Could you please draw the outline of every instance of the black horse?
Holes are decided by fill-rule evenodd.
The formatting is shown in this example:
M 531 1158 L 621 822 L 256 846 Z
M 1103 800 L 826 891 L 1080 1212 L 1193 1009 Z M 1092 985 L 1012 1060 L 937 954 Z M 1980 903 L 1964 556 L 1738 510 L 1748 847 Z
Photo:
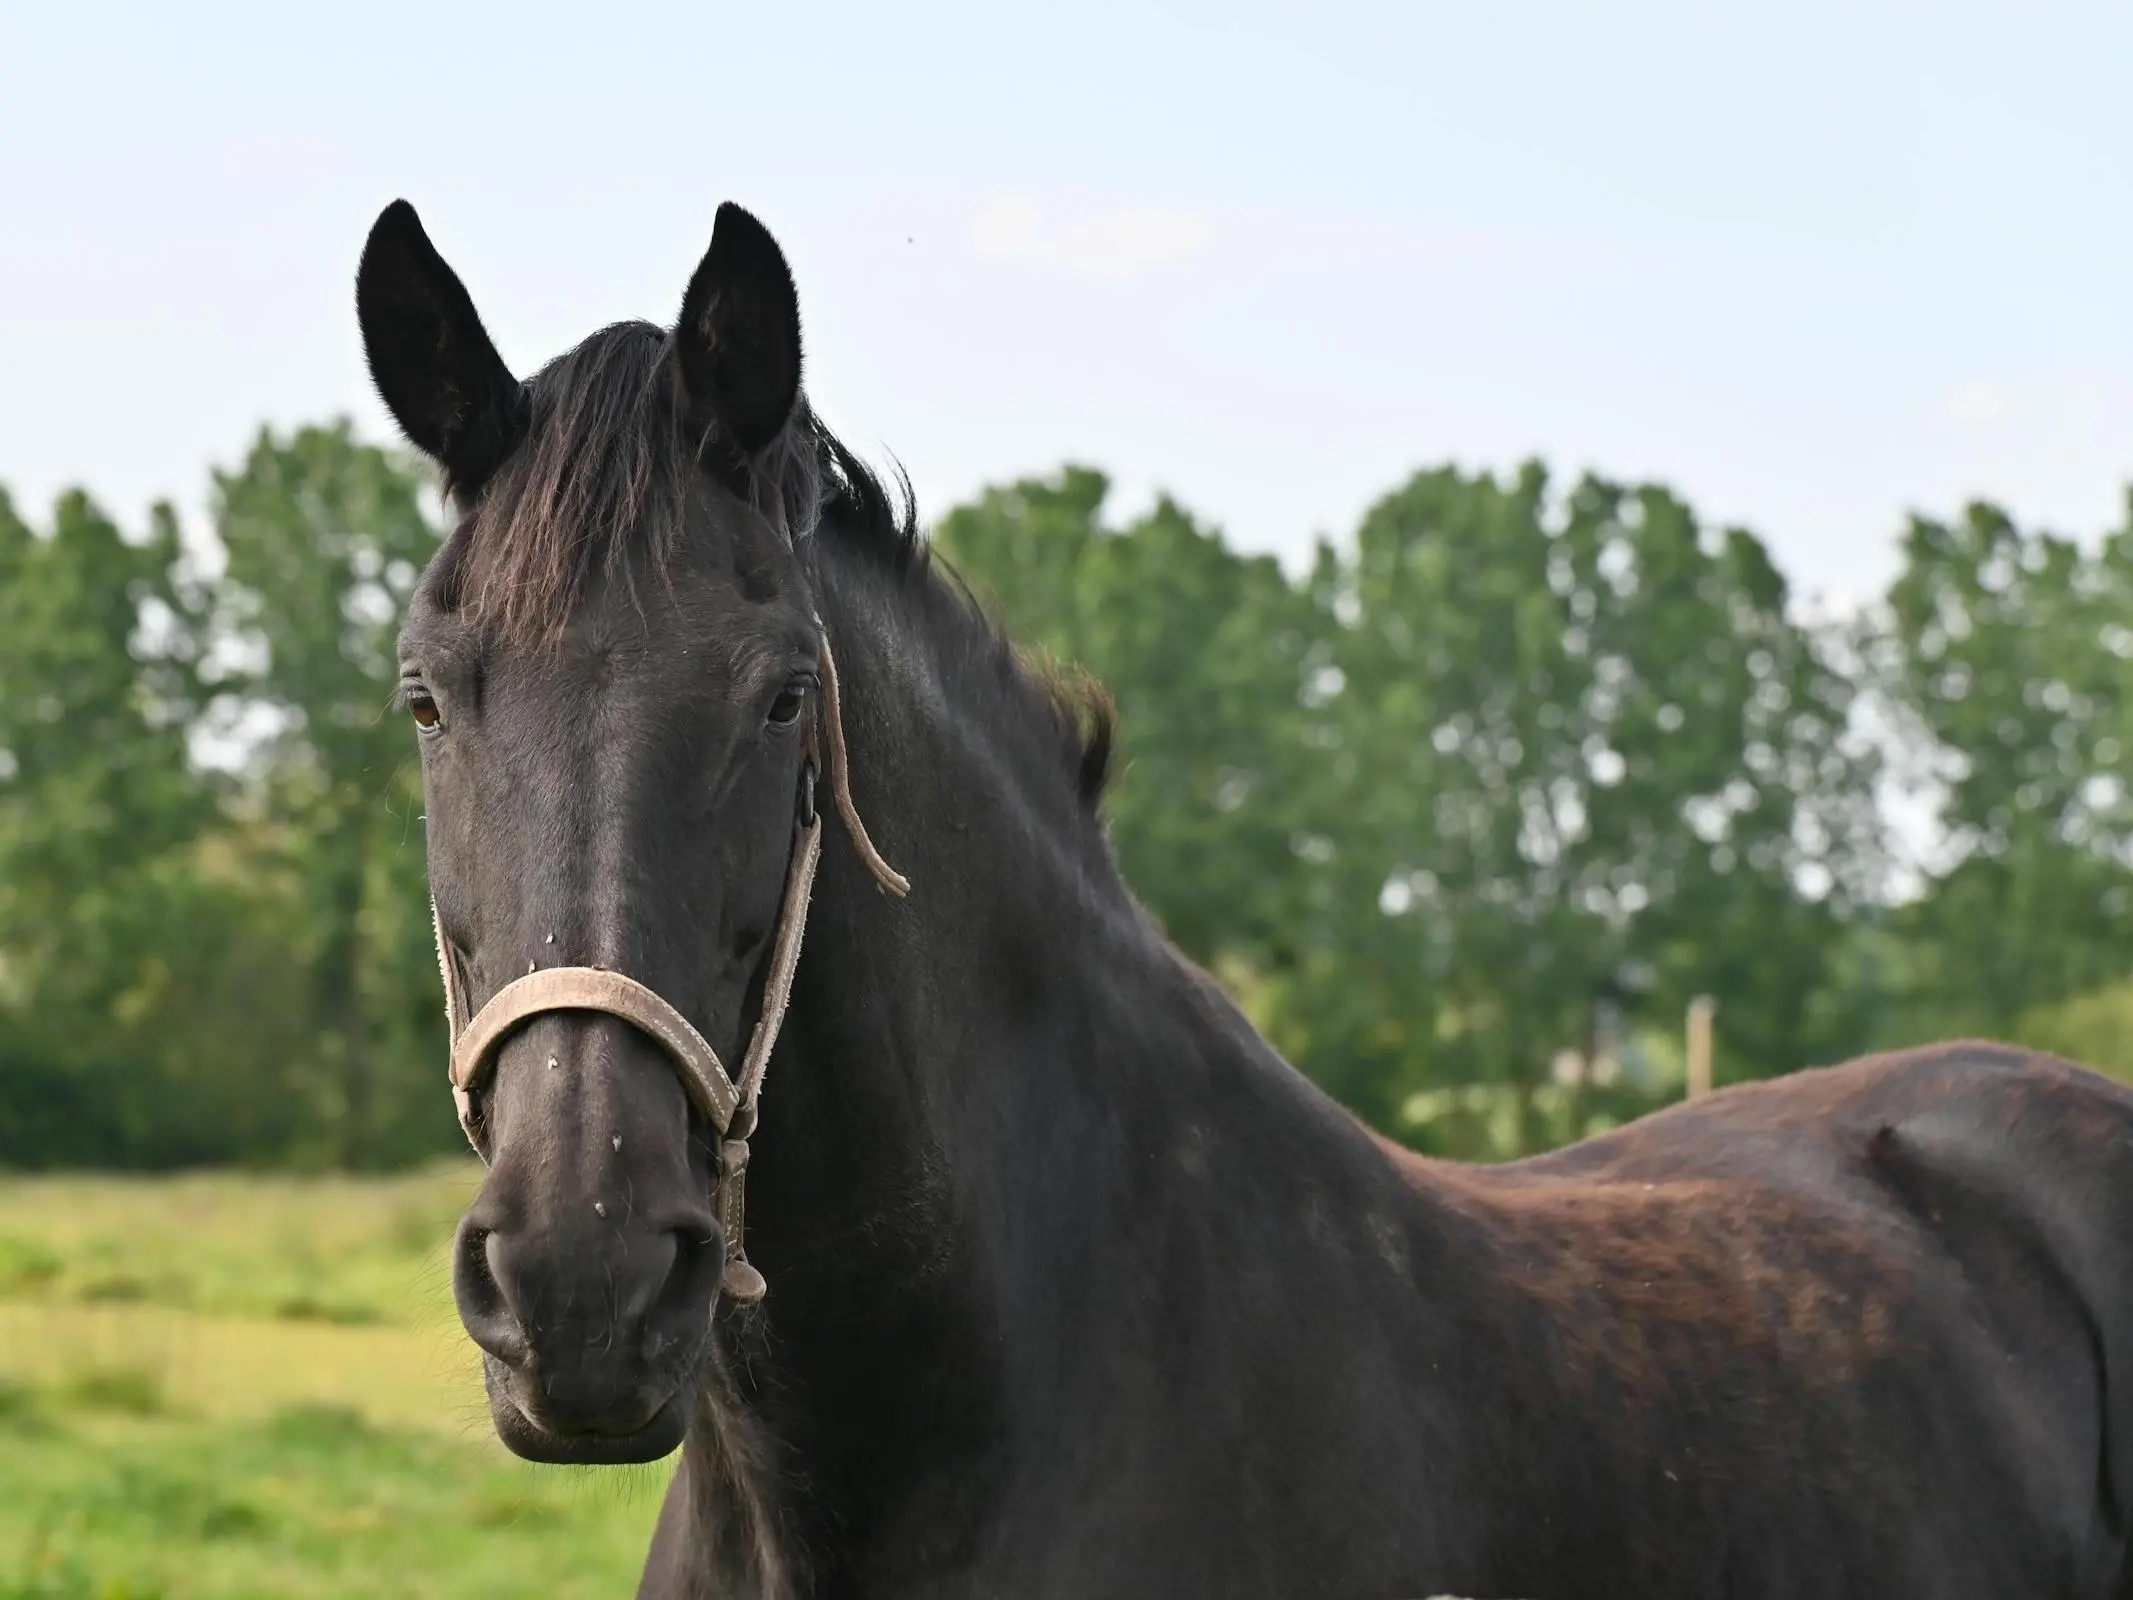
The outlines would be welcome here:
M 687 1442 L 645 1570 L 645 1594 L 1095 1597 L 2133 1596 L 2133 1095 L 2062 1061 L 1982 1044 L 1888 1056 L 1727 1092 L 1545 1158 L 1484 1170 L 1420 1160 L 1375 1137 L 1283 1062 L 1139 908 L 1111 863 L 1098 814 L 1110 730 L 1102 705 L 1029 669 L 928 555 L 909 512 L 813 419 L 801 394 L 798 307 L 783 255 L 753 217 L 726 206 L 674 327 L 610 326 L 521 384 L 499 359 L 466 293 L 402 202 L 378 219 L 359 270 L 358 307 L 375 382 L 410 439 L 441 465 L 459 524 L 423 579 L 400 647 L 406 701 L 422 733 L 431 875 L 456 1023 L 534 968 L 660 1002 L 542 1002 L 489 1028 L 462 1110 L 492 1165 L 459 1234 L 455 1284 L 503 1440 L 536 1461 L 646 1461 Z M 732 1059 L 786 995 L 775 952 L 798 919 L 807 934 L 758 1127 L 688 1053 Z M 814 776 L 844 781 L 911 893 L 896 899 L 856 827 L 814 829 Z M 751 1147 L 745 1261 L 735 1241 L 739 1143 Z M 797 852 L 824 838 L 811 918 Z

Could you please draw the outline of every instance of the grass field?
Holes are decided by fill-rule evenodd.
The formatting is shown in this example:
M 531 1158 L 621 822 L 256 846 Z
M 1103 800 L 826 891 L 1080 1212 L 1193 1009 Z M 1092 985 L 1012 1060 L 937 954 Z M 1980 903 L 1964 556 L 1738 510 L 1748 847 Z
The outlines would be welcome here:
M 473 1167 L 459 1164 L 385 1180 L 244 1177 L 0 1179 L 0 1598 L 453 1596 L 630 1594 L 670 1467 L 585 1471 L 531 1467 L 508 1456 L 492 1439 L 473 1355 L 452 1310 L 445 1252 L 452 1223 L 477 1179 Z

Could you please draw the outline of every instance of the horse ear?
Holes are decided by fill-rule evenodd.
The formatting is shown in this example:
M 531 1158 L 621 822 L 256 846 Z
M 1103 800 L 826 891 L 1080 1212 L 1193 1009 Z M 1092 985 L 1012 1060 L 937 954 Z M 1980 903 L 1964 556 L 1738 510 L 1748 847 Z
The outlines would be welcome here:
M 504 461 L 524 431 L 526 411 L 519 385 L 496 351 L 464 286 L 431 244 L 412 205 L 397 199 L 381 213 L 369 234 L 357 273 L 357 309 L 370 372 L 379 394 L 410 442 L 443 467 L 451 493 L 471 497 Z
M 728 201 L 718 208 L 711 243 L 686 289 L 676 336 L 682 376 L 691 402 L 741 451 L 752 455 L 775 439 L 792 415 L 801 388 L 801 338 L 797 295 L 786 259 L 770 233 L 746 210 Z

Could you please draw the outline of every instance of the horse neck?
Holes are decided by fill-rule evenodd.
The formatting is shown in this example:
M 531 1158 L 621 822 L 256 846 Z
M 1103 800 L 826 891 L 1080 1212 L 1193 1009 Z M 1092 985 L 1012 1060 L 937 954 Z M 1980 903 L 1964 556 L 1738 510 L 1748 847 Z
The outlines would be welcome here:
M 807 1485 L 777 1516 L 800 1567 L 954 1562 L 959 1531 L 973 1544 L 1010 1483 L 1059 1459 L 1061 1440 L 1101 1416 L 1133 1416 L 1170 1437 L 1233 1425 L 1259 1390 L 1308 1381 L 1289 1357 L 1244 1367 L 1205 1416 L 1171 1378 L 1198 1359 L 1191 1330 L 1349 1316 L 1361 1292 L 1412 1302 L 1412 1282 L 1455 1254 L 1444 1209 L 1421 1200 L 1368 1133 L 1271 1051 L 1215 985 L 1170 946 L 1119 881 L 1038 690 L 985 638 L 942 632 L 944 596 L 877 572 L 824 598 L 842 683 L 853 792 L 875 842 L 912 885 L 901 902 L 877 888 L 832 818 L 807 943 L 751 1154 L 748 1251 L 771 1285 L 760 1311 L 721 1315 L 726 1367 L 767 1481 Z M 721 1501 L 703 1467 L 703 1518 Z M 896 1543 L 923 1528 L 924 1554 Z
M 852 1500 L 935 1480 L 966 1493 L 972 1462 L 1001 1447 L 1011 1395 L 1029 1392 L 1030 1327 L 1055 1328 L 1102 1266 L 1090 1220 L 1117 1212 L 1124 1115 L 1140 1134 L 1169 1120 L 1161 1073 L 1144 1060 L 1129 1017 L 1133 1005 L 1226 1013 L 1243 1039 L 1250 1033 L 1163 941 L 1118 880 L 1041 695 L 997 645 L 965 618 L 921 576 L 873 572 L 829 588 L 823 608 L 837 653 L 852 793 L 880 852 L 912 881 L 908 899 L 892 900 L 870 878 L 832 813 L 803 956 L 751 1151 L 747 1249 L 771 1286 L 763 1310 L 722 1321 L 743 1402 L 843 1528 L 867 1520 Z M 1040 1302 L 1061 1315 L 1031 1321 Z
M 1147 929 L 1110 863 L 1096 822 L 1074 793 L 1064 745 L 1028 725 L 1053 715 L 1034 685 L 924 575 L 869 572 L 826 594 L 824 610 L 837 653 L 851 793 L 880 852 L 912 881 L 908 898 L 891 899 L 867 872 L 826 795 L 826 842 L 792 1001 L 753 1145 L 750 1252 L 767 1273 L 778 1266 L 788 1309 L 819 1281 L 842 1318 L 879 1310 L 866 1291 L 903 1303 L 968 1264 L 969 1207 L 985 1202 L 995 1160 L 1022 1161 L 1012 1136 L 1038 1095 L 1065 1138 L 1100 1107 L 1105 1062 L 1093 1074 L 1044 1071 L 1033 1047 L 1052 1041 L 1084 996 L 1088 950 L 1105 942 L 1107 924 Z M 1000 1138 L 974 1137 L 990 1121 Z

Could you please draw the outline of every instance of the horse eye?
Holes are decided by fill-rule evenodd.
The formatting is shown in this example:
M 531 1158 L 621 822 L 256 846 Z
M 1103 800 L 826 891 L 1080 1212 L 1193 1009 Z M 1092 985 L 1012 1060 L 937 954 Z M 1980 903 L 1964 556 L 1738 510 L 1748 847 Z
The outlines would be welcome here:
M 441 714 L 435 700 L 427 689 L 419 685 L 410 685 L 405 692 L 406 703 L 410 713 L 420 729 L 427 731 L 437 728 L 441 720 Z
M 805 678 L 795 678 L 782 689 L 770 708 L 768 720 L 771 727 L 781 729 L 791 727 L 797 722 L 805 707 L 807 697 L 812 682 Z

